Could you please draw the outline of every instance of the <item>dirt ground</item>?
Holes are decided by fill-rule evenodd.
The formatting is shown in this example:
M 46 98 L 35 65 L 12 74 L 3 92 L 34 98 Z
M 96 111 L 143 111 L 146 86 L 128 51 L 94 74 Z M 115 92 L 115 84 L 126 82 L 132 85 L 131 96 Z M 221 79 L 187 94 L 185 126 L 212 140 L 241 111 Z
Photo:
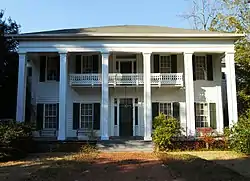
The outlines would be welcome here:
M 202 179 L 204 181 L 215 180 L 233 180 L 238 181 L 250 179 L 241 175 L 237 172 L 213 162 L 202 159 L 189 154 L 180 154 L 178 155 L 162 153 L 159 157 L 159 154 L 138 152 L 134 153 L 124 152 L 106 153 L 100 152 L 102 153 L 94 153 L 86 154 L 82 153 L 68 154 L 59 153 L 39 154 L 31 155 L 26 159 L 19 161 L 0 163 L 0 180 L 3 181 L 66 181 L 93 181 L 117 181 L 135 181 L 133 180 L 142 181 L 197 181 Z

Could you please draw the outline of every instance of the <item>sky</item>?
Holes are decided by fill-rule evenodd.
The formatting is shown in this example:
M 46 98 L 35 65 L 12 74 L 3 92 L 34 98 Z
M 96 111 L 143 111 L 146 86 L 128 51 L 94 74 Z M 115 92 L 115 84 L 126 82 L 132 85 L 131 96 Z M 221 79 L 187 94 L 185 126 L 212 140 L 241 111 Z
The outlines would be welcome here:
M 79 28 L 103 26 L 114 25 L 154 25 L 184 28 L 190 28 L 190 24 L 185 20 L 178 16 L 189 10 L 190 5 L 187 0 L 0 0 L 0 9 L 5 10 L 5 17 L 9 16 L 19 24 L 21 25 L 21 33 L 50 30 L 72 28 Z

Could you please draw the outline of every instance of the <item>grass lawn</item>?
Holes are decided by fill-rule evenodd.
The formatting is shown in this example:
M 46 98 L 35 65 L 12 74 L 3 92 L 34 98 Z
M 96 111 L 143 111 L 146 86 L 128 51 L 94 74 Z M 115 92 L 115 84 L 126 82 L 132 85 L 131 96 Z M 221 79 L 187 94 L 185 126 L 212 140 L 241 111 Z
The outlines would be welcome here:
M 49 181 L 79 181 L 96 180 L 101 181 L 108 180 L 131 181 L 135 180 L 142 181 L 162 181 L 166 180 L 173 181 L 211 181 L 223 180 L 227 181 L 231 180 L 235 181 L 250 180 L 250 179 L 241 175 L 237 172 L 215 161 L 206 160 L 196 156 L 195 154 L 200 155 L 196 152 L 163 153 L 159 154 L 147 153 L 128 153 L 130 152 L 102 153 L 92 153 L 88 154 L 80 153 L 71 154 L 55 153 L 41 154 L 31 155 L 27 158 L 23 160 L 3 163 L 0 163 L 0 180 L 3 181 L 7 180 L 10 181 L 40 181 L 44 180 Z M 227 156 L 228 160 L 233 160 L 228 158 L 231 154 L 234 159 L 250 159 L 246 158 L 242 155 L 236 155 L 231 152 L 224 152 Z M 212 154 L 217 155 L 222 152 L 213 152 Z

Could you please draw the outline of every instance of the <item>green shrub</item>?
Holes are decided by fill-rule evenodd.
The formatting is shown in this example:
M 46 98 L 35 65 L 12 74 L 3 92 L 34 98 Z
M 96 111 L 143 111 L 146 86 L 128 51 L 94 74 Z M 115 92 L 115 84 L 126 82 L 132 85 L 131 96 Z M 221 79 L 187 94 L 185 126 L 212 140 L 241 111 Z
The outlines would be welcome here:
M 32 134 L 32 126 L 24 123 L 20 123 L 12 121 L 10 122 L 5 123 L 7 122 L 2 123 L 1 121 L 0 126 L 0 143 L 1 145 L 6 147 L 11 146 L 9 147 L 13 146 L 14 143 L 15 145 L 15 142 L 21 139 L 27 139 L 31 138 Z
M 238 152 L 247 153 L 245 154 L 250 154 L 250 112 L 249 110 L 246 114 L 246 115 L 240 117 L 238 122 L 235 124 L 233 126 L 230 130 L 229 137 L 229 147 Z
M 163 150 L 167 149 L 168 150 L 172 144 L 173 138 L 180 135 L 181 133 L 181 129 L 180 122 L 176 119 L 172 117 L 170 117 L 166 118 L 166 117 L 164 114 L 160 113 L 159 116 L 155 117 L 153 121 L 153 125 L 154 129 L 153 134 L 153 141 L 157 150 Z

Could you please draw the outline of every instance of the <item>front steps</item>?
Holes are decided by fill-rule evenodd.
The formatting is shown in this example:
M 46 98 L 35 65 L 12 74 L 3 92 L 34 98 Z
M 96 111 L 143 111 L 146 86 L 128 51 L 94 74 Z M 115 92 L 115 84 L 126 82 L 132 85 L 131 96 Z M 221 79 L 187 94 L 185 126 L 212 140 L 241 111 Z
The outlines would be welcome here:
M 96 145 L 99 151 L 108 152 L 152 152 L 153 150 L 153 145 L 152 141 L 136 140 L 109 140 L 105 141 L 98 141 Z

